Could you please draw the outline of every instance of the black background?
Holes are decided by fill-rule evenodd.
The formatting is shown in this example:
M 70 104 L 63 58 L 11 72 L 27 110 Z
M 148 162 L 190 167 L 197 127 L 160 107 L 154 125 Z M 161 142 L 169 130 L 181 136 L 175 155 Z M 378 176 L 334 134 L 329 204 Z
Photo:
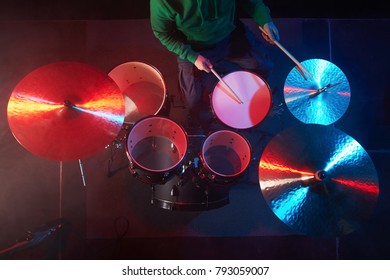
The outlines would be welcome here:
M 137 0 L 95 1 L 89 0 L 83 1 L 71 0 L 67 1 L 61 0 L 35 0 L 31 1 L 21 0 L 10 0 L 0 2 L 0 19 L 13 19 L 17 20 L 24 19 L 120 19 L 149 18 L 149 0 Z M 376 0 L 370 1 L 337 0 L 317 1 L 302 0 L 294 1 L 277 1 L 265 0 L 264 2 L 270 7 L 274 18 L 376 18 L 389 18 L 389 11 L 385 1 Z

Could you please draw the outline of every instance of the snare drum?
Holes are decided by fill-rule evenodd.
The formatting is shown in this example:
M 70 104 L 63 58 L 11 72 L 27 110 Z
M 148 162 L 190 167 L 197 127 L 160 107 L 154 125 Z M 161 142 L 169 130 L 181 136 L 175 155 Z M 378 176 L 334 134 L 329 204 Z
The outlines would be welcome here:
M 205 140 L 203 144 L 200 157 L 203 165 L 200 174 L 203 178 L 216 183 L 217 184 L 229 184 L 236 181 L 236 180 L 248 167 L 251 161 L 251 149 L 248 141 L 244 137 L 237 133 L 229 130 L 219 130 L 209 135 Z
M 135 175 L 140 181 L 151 184 L 163 183 L 170 179 L 174 174 L 179 173 L 182 168 L 185 157 L 187 153 L 188 144 L 187 135 L 181 126 L 175 122 L 165 117 L 159 116 L 149 116 L 136 122 L 129 131 L 126 141 L 126 154 L 130 162 L 129 167 L 131 173 Z
M 236 93 L 243 102 L 241 105 L 231 94 L 227 88 L 219 81 L 213 91 L 211 98 L 211 105 L 214 115 L 223 123 L 231 128 L 240 129 L 245 129 L 253 127 L 262 122 L 268 114 L 272 104 L 271 91 L 267 83 L 260 77 L 253 73 L 245 71 L 238 71 L 225 75 L 222 80 Z
M 148 116 L 156 115 L 164 109 L 167 109 L 167 93 L 165 83 L 161 73 L 153 66 L 140 62 L 127 62 L 119 65 L 110 71 L 108 75 L 114 80 L 122 92 L 125 103 L 125 116 L 124 123 L 131 125 L 142 118 Z

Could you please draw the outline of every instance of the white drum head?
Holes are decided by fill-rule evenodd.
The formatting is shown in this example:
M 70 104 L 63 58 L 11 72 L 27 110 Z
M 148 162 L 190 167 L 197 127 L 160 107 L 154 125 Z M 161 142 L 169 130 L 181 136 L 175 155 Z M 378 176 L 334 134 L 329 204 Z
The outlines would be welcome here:
M 236 93 L 243 102 L 241 105 L 231 94 L 221 82 L 218 82 L 212 94 L 212 108 L 214 113 L 220 121 L 230 127 L 240 129 L 247 129 L 259 124 L 267 115 L 271 107 L 271 94 L 268 84 L 260 77 L 250 72 L 244 71 L 235 71 L 223 77 L 223 81 L 228 84 L 231 89 Z

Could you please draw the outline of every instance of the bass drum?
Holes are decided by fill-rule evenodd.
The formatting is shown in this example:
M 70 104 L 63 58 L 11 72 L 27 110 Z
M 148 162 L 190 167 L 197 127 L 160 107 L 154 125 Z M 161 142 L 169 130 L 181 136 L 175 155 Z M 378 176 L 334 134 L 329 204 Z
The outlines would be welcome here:
M 236 129 L 246 129 L 251 128 L 261 123 L 268 114 L 272 104 L 271 95 L 271 91 L 267 83 L 260 77 L 253 73 L 245 71 L 237 71 L 225 75 L 222 79 L 244 103 L 240 103 L 223 84 L 221 81 L 218 82 L 211 96 L 211 104 L 212 110 L 217 119 L 227 126 Z
M 151 203 L 165 209 L 173 211 L 204 211 L 219 208 L 229 204 L 229 188 L 221 186 L 214 185 L 210 182 L 203 180 L 199 178 L 196 170 L 192 167 L 188 167 L 182 175 L 175 175 L 172 179 L 164 184 L 156 185 L 152 187 L 152 196 Z
M 125 116 L 124 123 L 128 125 L 132 125 L 137 121 L 144 117 L 161 114 L 161 115 L 169 113 L 170 105 L 168 101 L 166 85 L 162 75 L 158 69 L 151 65 L 141 62 L 133 61 L 135 62 L 128 62 L 118 65 L 108 73 L 109 77 L 113 79 L 120 89 L 124 97 L 125 105 Z
M 164 183 L 170 179 L 175 173 L 180 173 L 183 168 L 183 163 L 187 153 L 188 145 L 187 135 L 183 128 L 175 122 L 165 117 L 159 116 L 151 116 L 142 119 L 135 123 L 129 131 L 126 140 L 126 154 L 130 162 L 129 167 L 132 174 L 141 181 L 152 185 L 160 183 Z
M 200 173 L 203 179 L 206 179 L 216 184 L 230 184 L 236 181 L 247 169 L 251 161 L 251 148 L 249 142 L 244 137 L 237 133 L 229 130 L 219 130 L 209 135 L 205 140 L 202 147 L 200 158 L 203 166 Z

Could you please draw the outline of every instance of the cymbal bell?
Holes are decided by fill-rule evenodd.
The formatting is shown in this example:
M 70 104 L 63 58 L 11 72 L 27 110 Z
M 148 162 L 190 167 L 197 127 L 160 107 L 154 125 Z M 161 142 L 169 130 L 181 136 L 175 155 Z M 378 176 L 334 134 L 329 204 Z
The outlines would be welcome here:
M 89 65 L 77 62 L 58 62 L 42 66 L 26 75 L 15 87 L 8 101 L 7 113 L 9 126 L 16 140 L 25 148 L 33 154 L 52 160 L 72 160 L 85 158 L 93 155 L 112 141 L 117 135 L 122 126 L 124 118 L 124 101 L 120 90 L 114 81 L 105 73 L 99 69 Z
M 284 97 L 286 105 L 292 114 L 300 121 L 306 124 L 317 124 L 328 125 L 333 123 L 340 119 L 345 113 L 349 105 L 351 95 L 349 83 L 345 75 L 340 68 L 331 62 L 321 59 L 310 59 L 302 62 L 302 65 L 312 74 L 312 78 L 305 79 L 297 69 L 293 68 L 287 76 L 284 87 Z
M 259 165 L 259 182 L 262 194 L 269 207 L 280 220 L 297 232 L 308 235 L 323 236 L 338 236 L 351 233 L 370 217 L 373 211 L 379 195 L 378 179 L 375 167 L 368 154 L 357 141 L 343 132 L 330 126 L 312 124 L 292 127 L 283 131 L 274 137 L 267 145 L 261 157 Z

